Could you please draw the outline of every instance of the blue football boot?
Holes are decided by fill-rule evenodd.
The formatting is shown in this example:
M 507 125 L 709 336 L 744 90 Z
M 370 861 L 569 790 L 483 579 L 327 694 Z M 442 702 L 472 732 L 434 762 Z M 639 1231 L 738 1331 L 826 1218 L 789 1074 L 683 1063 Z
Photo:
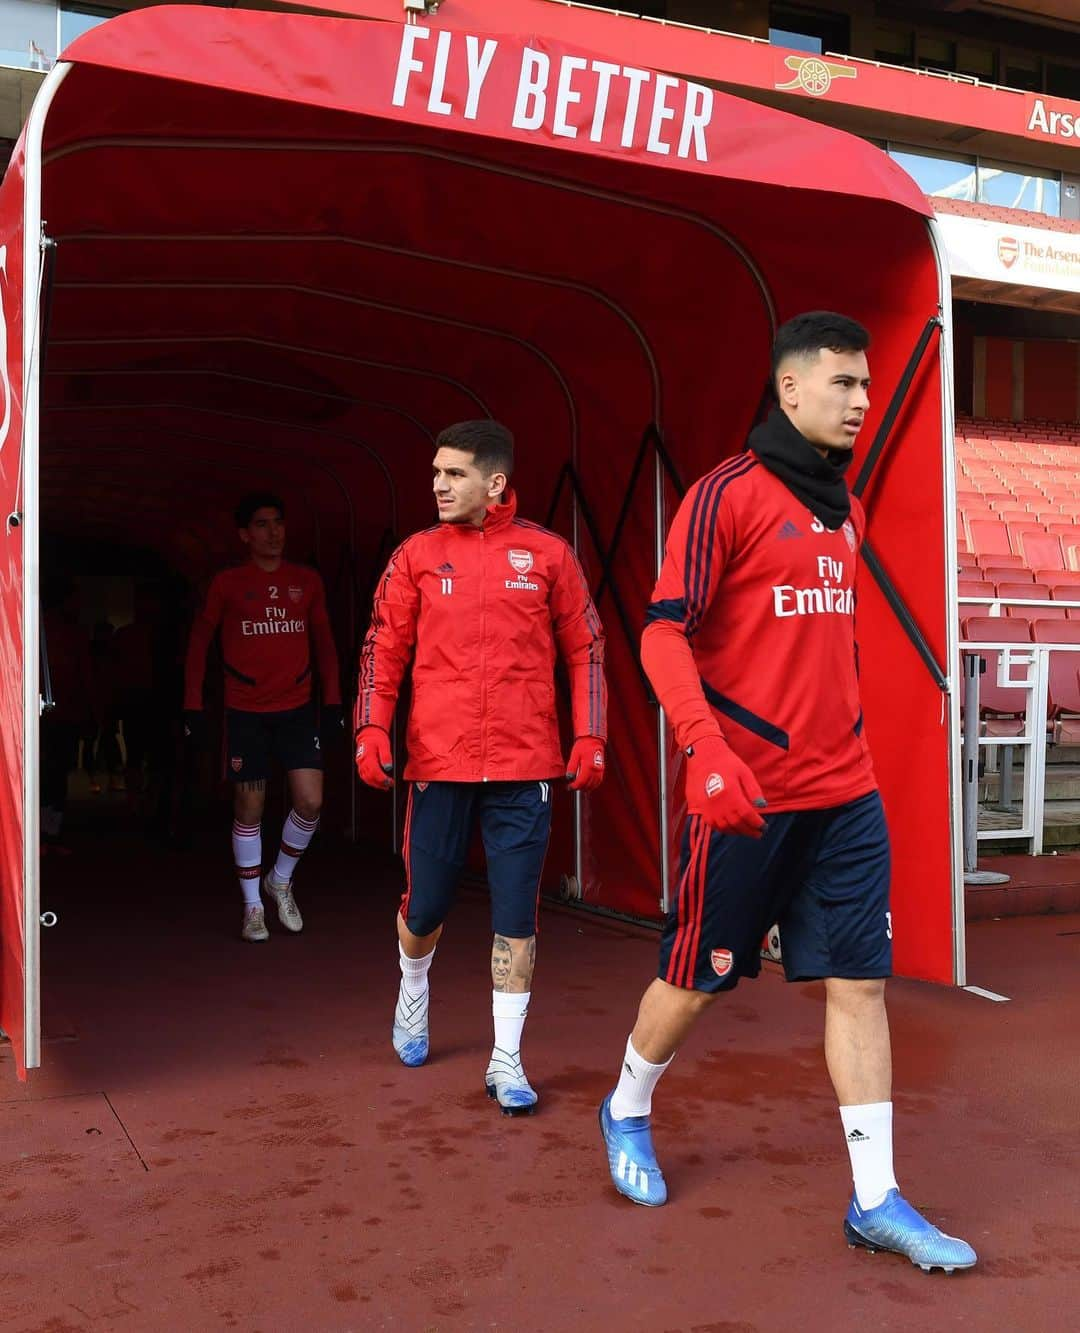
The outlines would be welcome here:
M 408 1067 L 418 1067 L 426 1062 L 429 1050 L 428 1021 L 429 991 L 425 990 L 421 995 L 415 996 L 409 993 L 402 982 L 399 989 L 399 995 L 395 1011 L 392 1037 L 394 1049 L 402 1063 Z
M 537 1094 L 531 1087 L 524 1072 L 519 1053 L 512 1055 L 496 1047 L 493 1051 L 485 1077 L 485 1085 L 488 1096 L 497 1102 L 503 1114 L 512 1116 L 535 1113 L 538 1102 Z
M 601 1132 L 607 1152 L 610 1175 L 617 1191 L 636 1203 L 652 1207 L 663 1205 L 667 1199 L 667 1187 L 652 1146 L 649 1116 L 627 1117 L 617 1121 L 612 1118 L 610 1108 L 612 1094 L 607 1095 L 599 1108 L 599 1120 Z
M 902 1254 L 925 1272 L 941 1267 L 946 1273 L 973 1267 L 977 1261 L 976 1253 L 966 1242 L 945 1234 L 918 1213 L 894 1188 L 888 1192 L 883 1202 L 873 1209 L 861 1210 L 853 1196 L 844 1224 L 844 1233 L 851 1248 L 862 1247 L 873 1253 L 880 1250 Z

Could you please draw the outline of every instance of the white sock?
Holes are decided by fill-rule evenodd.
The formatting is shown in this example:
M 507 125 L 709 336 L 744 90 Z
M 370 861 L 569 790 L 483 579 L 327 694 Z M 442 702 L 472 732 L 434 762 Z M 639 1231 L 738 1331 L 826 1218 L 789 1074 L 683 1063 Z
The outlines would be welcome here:
M 897 1187 L 893 1166 L 892 1102 L 839 1107 L 850 1158 L 856 1197 L 859 1207 L 864 1210 L 877 1207 L 882 1203 L 888 1191 Z
M 618 1085 L 611 1099 L 610 1108 L 612 1119 L 621 1120 L 630 1117 L 647 1116 L 651 1114 L 652 1095 L 658 1081 L 675 1056 L 662 1064 L 653 1064 L 643 1059 L 634 1048 L 631 1035 L 628 1039 Z
M 429 995 L 429 980 L 428 975 L 435 952 L 434 947 L 427 956 L 416 959 L 407 956 L 399 940 L 399 958 L 402 977 L 399 988 L 399 995 L 395 1012 L 395 1026 L 404 1029 L 412 1035 L 420 1035 L 426 1030 Z
M 492 1007 L 494 1031 L 494 1043 L 489 1069 L 495 1068 L 513 1077 L 524 1077 L 520 1056 L 521 1040 L 532 992 L 516 993 L 492 991 Z
M 260 901 L 260 883 L 262 859 L 261 825 L 245 826 L 234 820 L 232 827 L 232 845 L 234 862 L 245 906 L 257 905 Z
M 273 873 L 273 879 L 279 884 L 290 884 L 298 860 L 309 845 L 318 827 L 319 819 L 307 820 L 299 816 L 292 808 L 283 827 L 280 847 Z

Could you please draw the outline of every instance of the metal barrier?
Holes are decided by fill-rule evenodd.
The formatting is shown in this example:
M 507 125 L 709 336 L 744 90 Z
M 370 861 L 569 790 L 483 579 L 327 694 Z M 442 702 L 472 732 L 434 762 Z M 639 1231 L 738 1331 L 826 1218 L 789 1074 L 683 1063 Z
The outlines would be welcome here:
M 1080 644 L 1022 643 L 988 639 L 960 641 L 964 670 L 963 795 L 965 870 L 975 871 L 979 842 L 1024 839 L 1032 856 L 1043 851 L 1048 721 L 1050 658 L 1053 653 L 1080 655 Z M 1012 808 L 1012 754 L 1016 746 L 1025 751 L 1020 827 L 978 830 L 979 755 L 985 751 L 993 755 L 1002 750 L 1000 805 Z M 1017 693 L 1015 713 L 1023 718 L 1023 731 L 1016 735 L 984 736 L 979 701 L 982 652 L 998 652 L 997 686 Z M 990 617 L 1001 617 L 1003 607 L 1012 606 L 1032 611 L 1034 620 L 1040 607 L 1067 608 L 1080 612 L 1080 601 L 1062 601 L 961 597 L 959 605 L 983 608 Z

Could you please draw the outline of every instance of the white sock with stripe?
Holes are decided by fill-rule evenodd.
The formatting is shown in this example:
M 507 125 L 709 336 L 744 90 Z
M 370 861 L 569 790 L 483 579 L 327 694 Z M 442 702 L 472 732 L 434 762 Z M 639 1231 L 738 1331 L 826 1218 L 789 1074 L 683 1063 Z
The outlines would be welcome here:
M 421 1036 L 427 1030 L 429 995 L 429 979 L 428 975 L 435 952 L 434 947 L 429 954 L 417 959 L 409 957 L 399 941 L 399 961 L 402 975 L 394 1022 L 395 1028 L 402 1029 L 411 1036 Z
M 520 1045 L 532 992 L 516 993 L 492 991 L 492 1006 L 494 1033 L 494 1043 L 488 1073 L 498 1072 L 514 1079 L 524 1079 L 524 1073 L 520 1057 Z
M 613 1120 L 631 1118 L 651 1115 L 652 1095 L 658 1081 L 675 1056 L 660 1064 L 653 1064 L 643 1059 L 634 1048 L 631 1035 L 628 1039 L 619 1081 L 610 1103 L 610 1112 Z
M 250 906 L 260 903 L 260 882 L 262 867 L 261 825 L 247 826 L 234 820 L 232 827 L 232 846 L 234 863 L 245 905 Z
M 897 1187 L 893 1164 L 892 1102 L 839 1107 L 850 1159 L 855 1192 L 859 1207 L 864 1210 L 877 1207 L 883 1202 L 888 1191 Z
M 273 879 L 279 884 L 286 884 L 290 883 L 298 861 L 309 845 L 319 825 L 319 818 L 307 820 L 299 816 L 295 810 L 291 809 L 283 827 L 280 846 L 273 873 Z

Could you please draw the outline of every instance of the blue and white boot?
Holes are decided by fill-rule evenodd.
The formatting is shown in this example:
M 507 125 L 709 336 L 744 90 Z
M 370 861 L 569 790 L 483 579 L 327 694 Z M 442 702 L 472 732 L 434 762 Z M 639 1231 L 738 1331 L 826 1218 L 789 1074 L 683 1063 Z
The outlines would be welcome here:
M 652 1207 L 663 1205 L 667 1199 L 667 1187 L 652 1146 L 649 1116 L 637 1116 L 614 1120 L 611 1115 L 610 1106 L 612 1094 L 607 1095 L 600 1106 L 599 1115 L 600 1128 L 606 1149 L 611 1177 L 617 1191 L 636 1203 Z
M 844 1224 L 844 1233 L 851 1248 L 861 1247 L 871 1252 L 886 1251 L 903 1255 L 925 1272 L 939 1267 L 947 1273 L 976 1266 L 977 1256 L 972 1247 L 962 1240 L 946 1235 L 916 1211 L 895 1188 L 888 1192 L 883 1202 L 875 1208 L 862 1210 L 853 1196 Z
M 488 1096 L 497 1101 L 503 1115 L 518 1115 L 535 1113 L 539 1098 L 525 1076 L 519 1053 L 510 1054 L 495 1046 L 485 1076 L 485 1085 Z
M 429 1051 L 428 1014 L 430 992 L 426 987 L 420 995 L 414 995 L 409 992 L 403 979 L 399 987 L 399 995 L 395 1011 L 392 1038 L 395 1051 L 403 1064 L 409 1067 L 418 1067 L 426 1062 Z

